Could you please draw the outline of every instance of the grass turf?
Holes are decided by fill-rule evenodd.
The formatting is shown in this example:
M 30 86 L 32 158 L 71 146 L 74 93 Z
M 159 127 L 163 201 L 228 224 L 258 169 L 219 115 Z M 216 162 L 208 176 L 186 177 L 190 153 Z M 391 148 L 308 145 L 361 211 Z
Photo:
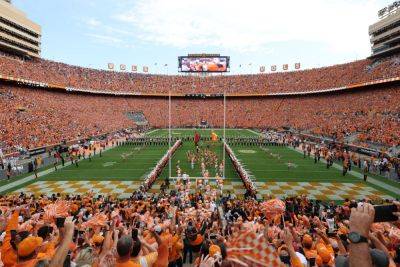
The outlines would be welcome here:
M 342 175 L 341 171 L 333 167 L 327 169 L 325 164 L 321 162 L 314 163 L 314 159 L 309 157 L 303 158 L 303 155 L 287 147 L 277 146 L 268 146 L 264 148 L 256 146 L 249 146 L 236 145 L 231 146 L 237 157 L 248 171 L 254 176 L 257 182 L 317 182 L 360 183 L 360 179 L 350 174 Z M 399 195 L 371 183 L 367 181 L 367 185 L 394 197 L 399 197 Z M 288 161 L 294 166 L 292 168 L 288 168 Z M 399 184 L 395 183 L 396 187 L 400 188 Z M 357 170 L 357 167 L 353 167 L 352 170 Z M 385 177 L 382 177 L 382 182 Z
M 19 185 L 4 191 L 1 193 L 8 193 L 24 187 L 38 181 L 111 181 L 116 180 L 120 181 L 127 180 L 143 180 L 146 175 L 153 169 L 158 161 L 166 152 L 168 148 L 167 146 L 152 146 L 142 147 L 129 145 L 116 147 L 102 153 L 102 157 L 99 157 L 99 154 L 93 157 L 91 162 L 87 159 L 79 161 L 79 168 L 74 165 L 69 165 L 63 168 L 40 177 L 39 178 Z M 30 173 L 15 177 L 8 182 L 3 180 L 3 185 L 22 179 L 34 173 Z M 53 166 L 49 166 L 38 171 L 53 169 Z M 123 154 L 129 154 L 125 160 L 120 156 Z
M 101 157 L 96 157 L 90 162 L 86 159 L 78 163 L 79 167 L 72 165 L 66 167 L 58 172 L 53 172 L 39 179 L 42 180 L 48 180 L 52 181 L 63 180 L 95 180 L 99 181 L 112 180 L 136 180 L 143 179 L 154 167 L 158 161 L 166 152 L 168 148 L 167 146 L 150 146 L 144 147 L 124 145 L 108 151 Z M 121 154 L 130 154 L 124 159 L 122 158 Z
M 349 174 L 343 178 L 340 170 L 333 168 L 327 170 L 325 164 L 321 163 L 314 164 L 312 157 L 304 159 L 301 154 L 286 147 L 280 147 L 268 146 L 266 151 L 256 146 L 236 146 L 232 148 L 247 170 L 251 172 L 259 182 L 267 181 L 326 182 L 357 183 L 361 180 Z M 90 163 L 87 159 L 79 162 L 79 167 L 69 166 L 41 177 L 38 181 L 74 181 L 78 180 L 89 181 L 134 180 L 142 180 L 167 150 L 168 146 L 147 146 L 140 149 L 136 146 L 121 146 L 104 152 L 101 159 L 97 154 Z M 200 176 L 200 167 L 197 162 L 193 171 L 186 157 L 187 150 L 194 150 L 193 142 L 185 142 L 176 152 L 172 160 L 172 176 L 176 176 L 175 166 L 179 159 L 182 170 L 192 177 Z M 240 129 L 226 129 L 226 137 L 254 137 L 260 135 L 255 131 Z M 225 165 L 226 177 L 238 182 L 239 178 L 227 156 Z M 172 129 L 173 136 L 178 137 L 194 136 L 195 129 Z M 168 129 L 157 129 L 150 132 L 147 136 L 156 137 L 168 137 Z M 378 175 L 371 175 L 376 179 L 400 189 L 400 185 Z M 216 142 L 212 148 L 222 160 L 222 142 Z M 399 196 L 378 186 L 368 183 L 368 185 L 395 197 Z M 212 130 L 208 129 L 198 130 L 202 137 L 209 137 Z M 6 191 L 9 192 L 37 181 L 37 180 L 25 183 Z M 160 176 L 159 181 L 168 175 L 168 164 Z M 223 137 L 223 131 L 218 129 L 213 130 L 219 137 Z M 286 163 L 290 162 L 297 166 L 289 170 Z M 121 154 L 132 153 L 124 161 Z M 215 175 L 214 167 L 210 167 L 211 177 Z M 27 176 L 26 174 L 12 179 L 14 181 Z M 0 186 L 9 182 L 1 181 Z M 49 169 L 53 166 L 42 169 Z M 276 156 L 280 154 L 280 159 Z M 352 168 L 357 172 L 357 168 Z

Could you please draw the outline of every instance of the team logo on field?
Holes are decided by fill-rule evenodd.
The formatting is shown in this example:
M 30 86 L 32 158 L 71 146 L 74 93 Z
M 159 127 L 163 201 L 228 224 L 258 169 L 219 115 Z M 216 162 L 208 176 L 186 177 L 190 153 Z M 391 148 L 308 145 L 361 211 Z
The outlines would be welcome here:
M 253 150 L 252 150 L 238 150 L 239 153 L 248 154 L 253 154 L 257 152 Z

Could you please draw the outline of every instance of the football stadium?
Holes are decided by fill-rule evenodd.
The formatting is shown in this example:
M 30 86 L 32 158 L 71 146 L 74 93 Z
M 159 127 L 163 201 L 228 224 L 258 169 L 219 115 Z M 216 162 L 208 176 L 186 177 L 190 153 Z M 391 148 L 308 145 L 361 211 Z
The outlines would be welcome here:
M 211 26 L 197 13 L 220 19 L 206 3 L 186 4 L 175 1 L 146 1 L 138 0 L 74 3 L 45 1 L 35 4 L 22 1 L 0 0 L 0 266 L 10 267 L 63 266 L 84 267 L 134 266 L 259 267 L 274 266 L 313 267 L 355 266 L 360 267 L 395 267 L 400 265 L 400 2 L 370 1 L 365 7 L 365 15 L 347 29 L 340 29 L 348 38 L 368 37 L 368 52 L 356 60 L 341 50 L 326 54 L 318 45 L 322 38 L 303 47 L 295 35 L 282 43 L 278 36 L 288 36 L 292 30 L 276 25 L 277 36 L 269 25 L 247 27 L 245 22 L 224 28 L 224 24 Z M 287 3 L 215 3 L 244 19 L 247 12 L 256 18 L 265 18 L 256 8 L 288 8 Z M 290 51 L 295 45 L 306 61 L 279 64 L 287 55 L 278 53 L 287 46 Z M 229 45 L 217 41 L 204 45 L 203 38 L 229 40 L 230 33 L 244 38 Z M 320 0 L 315 7 L 334 11 L 332 2 Z M 93 15 L 94 9 L 110 20 L 82 19 Z M 258 31 L 277 41 L 249 38 Z M 323 65 L 314 65 L 322 50 L 326 57 Z M 131 29 L 113 25 L 112 21 L 127 22 Z M 358 49 L 349 39 L 345 49 Z M 354 8 L 338 0 L 338 8 Z M 357 24 L 366 34 L 359 35 Z M 328 38 L 329 45 L 340 43 Z M 123 64 L 118 50 L 132 54 L 122 54 Z M 187 19 L 193 15 L 187 24 L 178 23 Z M 115 7 L 123 13 L 114 15 Z M 65 21 L 58 20 L 65 11 Z M 154 55 L 159 61 L 150 63 Z M 343 62 L 336 53 L 343 53 Z M 108 62 L 99 66 L 100 59 Z M 53 8 L 54 14 L 46 15 Z

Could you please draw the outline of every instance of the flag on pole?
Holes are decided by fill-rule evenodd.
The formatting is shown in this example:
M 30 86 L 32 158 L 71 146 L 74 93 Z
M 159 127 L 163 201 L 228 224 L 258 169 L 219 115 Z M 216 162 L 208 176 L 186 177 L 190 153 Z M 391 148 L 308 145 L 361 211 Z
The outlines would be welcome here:
M 265 72 L 265 66 L 260 66 L 260 71 L 261 73 Z
M 114 68 L 114 63 L 108 63 L 108 69 L 113 70 Z
M 137 65 L 132 65 L 132 72 L 137 72 Z
M 124 64 L 120 64 L 120 69 L 121 71 L 125 71 L 126 69 L 126 65 Z

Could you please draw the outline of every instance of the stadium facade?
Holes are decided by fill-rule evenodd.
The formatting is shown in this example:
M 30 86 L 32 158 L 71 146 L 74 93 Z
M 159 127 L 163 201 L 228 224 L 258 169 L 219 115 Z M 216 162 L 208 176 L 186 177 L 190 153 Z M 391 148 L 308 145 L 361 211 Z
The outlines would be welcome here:
M 371 57 L 379 57 L 389 55 L 396 53 L 400 51 L 400 2 L 398 0 L 389 6 L 382 9 L 378 12 L 380 19 L 379 21 L 369 26 L 369 31 L 372 53 Z
M 26 14 L 13 6 L 10 1 L 0 0 L 0 48 L 8 53 L 15 54 L 22 56 L 40 57 L 41 49 L 41 26 L 27 18 Z

